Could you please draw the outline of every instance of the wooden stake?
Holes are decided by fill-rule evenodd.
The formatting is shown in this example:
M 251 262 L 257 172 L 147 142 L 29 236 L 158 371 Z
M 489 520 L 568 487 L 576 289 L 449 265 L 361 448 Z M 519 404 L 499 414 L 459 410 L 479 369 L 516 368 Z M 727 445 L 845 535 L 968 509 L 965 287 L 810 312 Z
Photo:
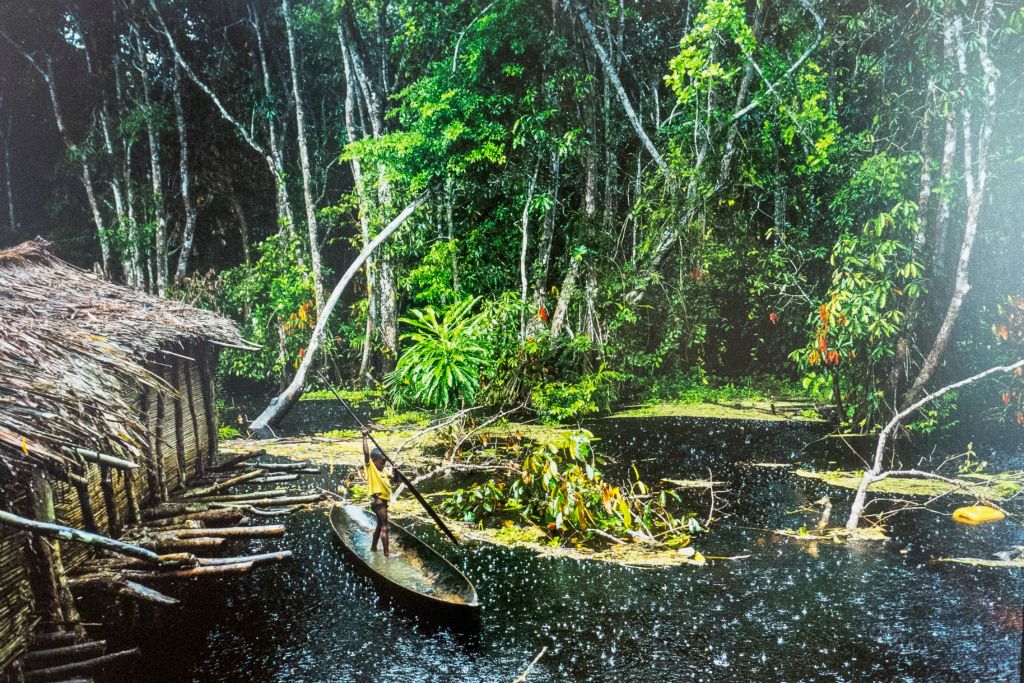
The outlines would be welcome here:
M 30 683 L 38 681 L 50 681 L 75 675 L 90 674 L 106 670 L 108 667 L 126 662 L 127 660 L 137 658 L 141 652 L 139 648 L 128 650 L 81 661 L 57 666 L 25 672 L 25 682 Z
M 157 554 L 142 547 L 132 545 L 104 536 L 61 525 L 30 520 L 5 511 L 0 511 L 0 524 L 4 524 L 47 537 L 83 543 L 124 555 L 149 561 L 155 564 L 159 562 Z
M 208 496 L 236 485 L 249 481 L 267 474 L 266 470 L 256 469 L 209 486 L 190 490 L 182 494 L 181 498 L 185 499 L 196 498 L 203 496 Z

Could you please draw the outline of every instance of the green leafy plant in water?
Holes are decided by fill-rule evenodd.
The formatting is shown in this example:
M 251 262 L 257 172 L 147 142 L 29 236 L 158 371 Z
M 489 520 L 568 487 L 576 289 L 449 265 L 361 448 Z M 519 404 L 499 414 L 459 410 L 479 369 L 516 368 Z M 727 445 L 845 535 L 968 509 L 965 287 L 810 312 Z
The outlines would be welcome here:
M 223 425 L 218 428 L 218 435 L 220 440 L 229 440 L 239 438 L 241 437 L 241 431 L 234 427 L 229 425 Z
M 612 486 L 598 468 L 605 463 L 592 449 L 592 435 L 584 429 L 550 435 L 528 448 L 517 473 L 508 483 L 491 480 L 456 491 L 441 504 L 445 514 L 482 525 L 499 517 L 517 517 L 544 528 L 554 543 L 592 536 L 595 529 L 608 534 L 652 542 L 663 542 L 672 547 L 682 547 L 689 543 L 691 534 L 701 528 L 692 515 L 677 516 L 669 510 L 670 501 L 678 500 L 674 492 L 652 493 L 633 468 L 633 478 L 623 486 Z
M 386 387 L 397 404 L 413 403 L 426 408 L 444 409 L 474 401 L 480 384 L 480 374 L 491 362 L 491 355 L 481 341 L 480 319 L 471 312 L 478 299 L 467 299 L 455 304 L 440 314 L 431 306 L 410 311 L 411 316 L 400 320 L 413 330 L 403 335 L 402 339 L 410 343 L 400 357 L 395 370 L 386 377 Z

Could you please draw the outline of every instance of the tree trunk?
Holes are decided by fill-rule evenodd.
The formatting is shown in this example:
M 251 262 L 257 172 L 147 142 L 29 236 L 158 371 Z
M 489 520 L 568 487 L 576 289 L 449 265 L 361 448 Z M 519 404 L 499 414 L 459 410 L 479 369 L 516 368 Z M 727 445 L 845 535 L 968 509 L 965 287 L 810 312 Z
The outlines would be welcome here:
M 228 201 L 235 218 L 238 225 L 240 235 L 244 264 L 251 265 L 251 256 L 249 242 L 249 228 L 243 208 L 233 187 L 228 191 Z
M 553 246 L 560 187 L 560 157 L 557 151 L 551 153 L 549 199 L 550 206 L 544 218 L 543 229 L 539 245 L 534 277 L 534 308 L 538 311 L 545 305 Z
M 427 200 L 427 194 L 418 197 L 397 216 L 367 245 L 349 267 L 331 293 L 313 331 L 301 363 L 291 383 L 280 395 L 272 400 L 268 406 L 249 427 L 257 435 L 266 434 L 269 430 L 291 407 L 301 394 L 305 379 L 322 341 L 323 333 L 332 311 L 340 299 L 341 295 L 354 275 L 363 265 L 370 254 L 385 241 Z
M 364 271 L 366 282 L 367 316 L 358 377 L 364 388 L 372 385 L 373 380 L 370 370 L 370 362 L 374 336 L 376 332 L 376 315 L 377 307 L 375 301 L 377 287 L 374 284 L 375 273 L 372 259 L 368 257 Z M 344 34 L 339 23 L 338 36 L 343 58 L 346 88 L 344 106 L 346 129 L 349 144 L 362 137 L 356 133 L 355 112 L 356 102 L 355 91 L 356 87 Z M 369 209 L 360 161 L 356 156 L 350 160 L 357 200 L 357 207 L 363 247 L 370 243 L 369 218 Z
M 520 276 L 520 300 L 523 310 L 520 314 L 520 337 L 524 338 L 526 334 L 526 315 L 525 311 L 528 293 L 528 281 L 527 256 L 529 241 L 529 213 L 538 174 L 538 164 L 535 164 L 528 186 L 524 201 L 521 222 Z
M 941 326 L 908 396 L 909 401 L 917 396 L 931 378 L 948 344 L 965 298 L 970 288 L 969 277 L 970 260 L 977 231 L 987 177 L 988 153 L 995 113 L 997 71 L 988 54 L 989 24 L 994 0 L 985 0 L 977 40 L 977 48 L 985 79 L 985 95 L 977 136 L 976 149 L 972 121 L 971 102 L 965 102 L 962 111 L 963 150 L 967 207 L 964 236 L 954 282 L 954 289 Z M 960 25 L 961 21 L 957 18 L 955 27 L 958 65 L 961 76 L 966 82 L 968 76 L 967 63 L 967 45 Z
M 145 116 L 145 126 L 150 155 L 150 176 L 155 214 L 155 236 L 156 286 L 157 292 L 161 297 L 166 295 L 169 277 L 167 229 L 163 198 L 163 186 L 159 138 L 154 123 L 154 116 Z M 137 33 L 137 51 L 144 103 L 148 111 L 152 109 L 152 102 L 146 56 L 146 50 Z
M 8 226 L 11 233 L 16 232 L 15 211 L 15 207 L 13 196 L 10 157 L 12 122 L 12 118 L 9 114 L 6 129 L 2 139 L 3 143 L 5 193 L 7 209 L 6 214 L 8 221 Z
M 594 27 L 585 9 L 578 0 L 567 0 L 567 6 L 572 8 L 576 12 L 597 56 L 603 67 L 607 77 L 614 89 L 629 121 L 640 139 L 642 144 L 662 172 L 669 176 L 670 171 L 668 166 L 647 134 L 626 93 L 616 71 L 598 37 Z
M 189 168 L 189 151 L 181 88 L 180 67 L 175 63 L 173 69 L 173 95 L 176 125 L 179 145 L 179 170 L 182 200 L 185 220 L 182 235 L 180 251 L 175 275 L 175 279 L 179 284 L 186 277 L 194 241 L 196 222 L 196 212 L 191 195 L 191 176 Z M 247 238 L 243 235 L 243 248 L 248 263 L 248 251 Z
M 318 313 L 323 307 L 323 280 L 317 221 L 312 189 L 310 166 L 305 130 L 303 102 L 298 77 L 298 62 L 288 0 L 282 0 L 282 11 L 287 37 L 291 80 L 297 127 L 296 138 L 299 151 L 308 236 L 316 306 Z
M 255 140 L 247 128 L 243 125 L 228 111 L 219 97 L 199 76 L 184 59 L 170 31 L 156 7 L 155 0 L 149 0 L 149 5 L 159 24 L 161 33 L 167 41 L 175 60 L 188 77 L 211 101 L 223 120 L 233 127 L 247 146 L 263 159 L 275 181 L 276 201 L 279 221 L 284 225 L 287 232 L 291 232 L 293 223 L 284 180 L 283 168 L 280 162 L 280 156 L 277 151 L 273 125 L 270 125 L 270 148 L 269 152 Z M 269 84 L 262 47 L 262 39 L 257 25 L 257 44 L 260 54 L 263 59 L 265 85 Z

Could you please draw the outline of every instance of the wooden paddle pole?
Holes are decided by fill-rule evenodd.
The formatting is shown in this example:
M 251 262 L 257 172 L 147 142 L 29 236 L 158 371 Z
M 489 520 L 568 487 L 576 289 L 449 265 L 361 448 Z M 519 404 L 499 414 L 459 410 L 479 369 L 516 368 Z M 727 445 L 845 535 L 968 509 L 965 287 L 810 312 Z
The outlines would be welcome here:
M 418 491 L 413 484 L 400 470 L 396 464 L 371 434 L 367 431 L 367 435 L 388 462 L 393 468 L 395 473 L 401 481 L 409 490 L 446 535 L 458 546 L 460 542 L 442 520 L 438 514 Z M 361 428 L 366 426 L 347 403 L 319 371 L 318 375 L 324 383 L 331 391 Z

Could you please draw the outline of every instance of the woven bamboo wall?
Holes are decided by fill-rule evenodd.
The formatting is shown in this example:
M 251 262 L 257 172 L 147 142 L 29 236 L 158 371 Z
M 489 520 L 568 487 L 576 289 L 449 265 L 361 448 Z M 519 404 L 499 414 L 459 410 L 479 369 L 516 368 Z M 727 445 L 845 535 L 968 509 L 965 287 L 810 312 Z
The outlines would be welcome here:
M 25 648 L 25 637 L 30 623 L 33 604 L 27 564 L 27 534 L 5 527 L 0 527 L 0 679 L 8 661 L 20 655 Z M 2 488 L 3 501 L 7 509 L 24 512 L 31 507 L 26 500 L 27 486 L 22 482 L 4 480 Z
M 208 415 L 204 390 L 213 402 L 212 368 L 215 354 L 197 345 L 182 349 L 175 348 L 173 353 L 194 358 L 195 362 L 163 353 L 149 367 L 178 392 L 163 391 L 159 400 L 155 391 L 145 394 L 137 387 L 125 387 L 126 398 L 139 408 L 139 421 L 150 431 L 141 466 L 131 477 L 135 499 L 140 508 L 157 501 L 159 493 L 153 486 L 159 456 L 166 488 L 171 493 L 180 486 L 178 434 L 185 465 L 185 479 L 196 476 L 199 459 L 208 464 L 216 451 L 216 435 L 211 439 L 209 417 L 216 430 L 216 414 Z M 84 473 L 95 528 L 90 530 L 76 487 L 58 480 L 52 482 L 55 516 L 58 523 L 116 537 L 130 520 L 126 474 L 121 471 L 89 463 Z M 27 535 L 0 528 L 0 681 L 9 664 L 25 647 L 26 628 L 34 606 L 26 567 Z M 90 550 L 81 543 L 61 543 L 61 552 L 65 570 L 72 571 L 88 559 Z M 102 481 L 105 468 L 111 485 L 106 493 Z M 16 488 L 4 484 L 0 493 L 14 495 L 6 489 Z

